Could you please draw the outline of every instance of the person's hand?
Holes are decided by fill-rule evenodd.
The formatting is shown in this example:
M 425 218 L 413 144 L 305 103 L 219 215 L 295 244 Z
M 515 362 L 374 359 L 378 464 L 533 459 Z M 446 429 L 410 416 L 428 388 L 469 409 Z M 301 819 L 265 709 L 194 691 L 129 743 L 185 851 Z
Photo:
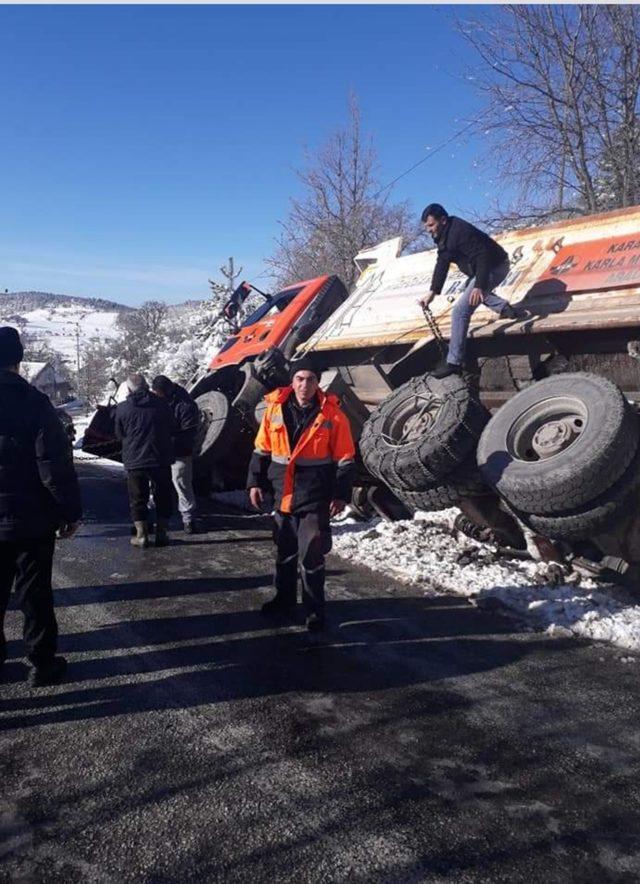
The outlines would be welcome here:
M 436 295 L 434 292 L 429 292 L 429 293 L 418 299 L 417 303 L 423 308 L 427 308 L 432 302 Z
M 330 517 L 334 517 L 340 513 L 345 509 L 346 503 L 345 501 L 338 499 L 333 499 L 330 503 L 329 511 Z
M 483 294 L 481 289 L 476 287 L 477 288 L 472 289 L 469 300 L 469 302 L 472 307 L 476 307 L 481 303 Z
M 79 521 L 74 523 L 64 523 L 57 528 L 56 535 L 56 539 L 67 539 L 73 536 L 77 530 L 79 526 Z
M 264 493 L 262 489 L 258 487 L 251 487 L 249 490 L 249 496 L 251 504 L 254 508 L 259 510 L 262 508 L 264 497 Z

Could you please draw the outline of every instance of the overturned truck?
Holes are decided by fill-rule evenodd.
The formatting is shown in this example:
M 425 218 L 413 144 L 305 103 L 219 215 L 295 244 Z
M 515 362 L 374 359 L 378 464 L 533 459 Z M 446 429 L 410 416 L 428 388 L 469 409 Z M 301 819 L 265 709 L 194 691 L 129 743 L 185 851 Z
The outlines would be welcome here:
M 497 291 L 510 302 L 523 308 L 524 317 L 502 320 L 481 305 L 472 318 L 466 373 L 437 380 L 428 373 L 439 358 L 449 332 L 452 303 L 467 281 L 461 274 L 449 275 L 447 286 L 431 304 L 435 323 L 426 321 L 416 300 L 428 291 L 435 262 L 434 250 L 400 257 L 400 238 L 361 252 L 354 260 L 362 273 L 352 294 L 297 352 L 313 352 L 326 370 L 322 384 L 340 395 L 360 443 L 360 486 L 383 485 L 410 509 L 432 510 L 458 505 L 475 523 L 493 528 L 512 544 L 525 534 L 557 541 L 573 556 L 635 579 L 640 567 L 640 223 L 640 206 L 496 236 L 510 256 L 511 271 Z

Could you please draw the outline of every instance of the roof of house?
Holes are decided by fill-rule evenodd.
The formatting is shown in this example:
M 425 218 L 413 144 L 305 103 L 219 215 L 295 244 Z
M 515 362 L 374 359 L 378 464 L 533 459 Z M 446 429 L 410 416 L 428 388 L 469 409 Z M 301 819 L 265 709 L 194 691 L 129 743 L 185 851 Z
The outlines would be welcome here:
M 61 384 L 68 383 L 67 379 L 58 373 L 50 362 L 40 362 L 22 361 L 20 371 L 22 376 L 30 383 L 35 383 L 43 371 L 48 368 L 53 372 L 55 384 Z
M 20 367 L 20 371 L 23 377 L 29 382 L 33 382 L 38 376 L 50 363 L 44 362 L 37 362 L 23 361 Z

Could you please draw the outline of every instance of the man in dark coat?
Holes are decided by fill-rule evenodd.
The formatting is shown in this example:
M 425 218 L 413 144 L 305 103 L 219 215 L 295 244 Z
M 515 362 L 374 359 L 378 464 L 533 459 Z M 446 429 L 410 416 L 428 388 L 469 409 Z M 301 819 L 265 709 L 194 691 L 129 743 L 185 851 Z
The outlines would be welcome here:
M 69 537 L 75 532 L 82 514 L 78 483 L 64 429 L 49 399 L 19 375 L 19 365 L 23 357 L 23 348 L 17 330 L 4 326 L 0 331 L 0 667 L 6 658 L 6 647 L 3 627 L 4 617 L 12 587 L 16 593 L 19 606 L 24 616 L 24 639 L 32 668 L 28 679 L 33 686 L 55 684 L 63 680 L 66 669 L 66 659 L 56 656 L 58 634 L 51 580 L 55 537 Z
M 290 386 L 277 389 L 266 396 L 267 407 L 261 422 L 248 472 L 247 485 L 252 505 L 260 510 L 265 491 L 273 487 L 275 499 L 276 595 L 262 606 L 262 614 L 293 616 L 297 602 L 298 562 L 301 567 L 303 599 L 307 628 L 311 631 L 323 630 L 325 622 L 325 556 L 331 549 L 331 518 L 341 512 L 350 498 L 355 469 L 355 449 L 348 418 L 341 409 L 337 397 L 320 390 L 318 369 L 310 357 L 303 357 L 292 364 Z
M 117 406 L 115 417 L 115 434 L 122 442 L 122 459 L 126 471 L 131 514 L 136 530 L 136 536 L 131 538 L 132 545 L 145 548 L 149 545 L 147 516 L 150 491 L 152 491 L 156 509 L 156 523 L 155 546 L 166 546 L 168 542 L 167 530 L 172 508 L 171 491 L 171 465 L 173 461 L 173 439 L 176 429 L 173 415 L 165 402 L 150 392 L 145 378 L 140 374 L 133 374 L 127 379 L 128 398 Z
M 199 533 L 196 518 L 196 500 L 193 488 L 193 453 L 196 435 L 199 424 L 199 408 L 186 389 L 163 375 L 158 375 L 152 382 L 152 391 L 167 402 L 172 411 L 177 429 L 174 439 L 174 448 L 175 460 L 171 467 L 172 479 L 178 498 L 178 508 L 182 518 L 184 531 L 188 534 Z
M 516 318 L 521 314 L 503 298 L 495 294 L 494 290 L 506 277 L 509 271 L 509 259 L 505 250 L 488 235 L 471 224 L 455 216 L 450 216 L 440 204 L 431 203 L 422 212 L 422 222 L 437 245 L 437 261 L 432 278 L 430 291 L 420 302 L 425 308 L 442 291 L 451 263 L 455 263 L 468 278 L 467 285 L 454 306 L 451 316 L 451 333 L 447 358 L 432 374 L 440 378 L 463 371 L 467 334 L 472 314 L 482 302 L 502 318 Z

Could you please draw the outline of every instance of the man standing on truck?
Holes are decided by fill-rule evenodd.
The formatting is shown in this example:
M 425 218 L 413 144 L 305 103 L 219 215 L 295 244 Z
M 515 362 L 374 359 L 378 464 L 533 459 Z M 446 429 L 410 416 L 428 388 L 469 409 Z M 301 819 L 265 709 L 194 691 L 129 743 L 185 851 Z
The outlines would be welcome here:
M 437 246 L 437 260 L 432 279 L 430 292 L 419 301 L 423 307 L 428 307 L 433 299 L 442 291 L 451 263 L 455 263 L 469 278 L 465 288 L 452 310 L 451 319 L 451 333 L 447 358 L 441 362 L 432 373 L 434 377 L 443 378 L 452 374 L 459 374 L 463 371 L 467 334 L 471 317 L 479 305 L 483 303 L 502 318 L 514 319 L 520 315 L 506 300 L 495 294 L 494 290 L 507 276 L 509 269 L 509 259 L 505 250 L 494 240 L 478 228 L 458 217 L 449 215 L 442 205 L 432 202 L 423 211 L 421 220 Z
M 178 497 L 178 508 L 182 519 L 184 532 L 188 534 L 198 533 L 198 526 L 196 520 L 196 500 L 193 488 L 193 453 L 196 434 L 199 424 L 199 412 L 197 404 L 185 388 L 163 375 L 157 375 L 152 382 L 152 391 L 158 396 L 166 401 L 172 411 L 177 429 L 174 439 L 174 450 L 175 460 L 171 467 L 172 481 Z
M 15 591 L 17 603 L 24 616 L 24 639 L 30 664 L 29 682 L 33 686 L 57 684 L 63 680 L 66 670 L 66 659 L 56 656 L 58 632 L 52 587 L 52 568 L 55 538 L 70 537 L 76 531 L 82 512 L 78 483 L 65 431 L 48 397 L 19 376 L 19 366 L 23 358 L 23 347 L 17 329 L 7 326 L 0 329 L 0 668 L 6 657 L 3 622 L 11 591 Z
M 319 386 L 319 374 L 310 357 L 304 357 L 293 364 L 290 386 L 277 389 L 266 396 L 267 406 L 255 442 L 255 448 L 249 468 L 247 484 L 252 505 L 258 510 L 262 504 L 264 491 L 273 486 L 275 496 L 276 596 L 261 607 L 264 615 L 294 616 L 297 599 L 298 559 L 300 557 L 304 608 L 308 631 L 322 630 L 325 623 L 325 554 L 331 550 L 330 518 L 341 512 L 350 498 L 355 466 L 355 448 L 348 419 L 341 409 L 336 397 L 321 390 Z
M 155 544 L 158 548 L 169 544 L 167 532 L 172 506 L 171 465 L 174 459 L 172 438 L 176 430 L 173 415 L 165 401 L 151 394 L 144 376 L 140 374 L 133 374 L 126 381 L 128 398 L 117 406 L 115 416 L 115 436 L 122 441 L 122 461 L 127 474 L 127 483 L 131 515 L 136 531 L 136 536 L 131 538 L 131 544 L 143 548 L 149 546 L 148 529 L 148 500 L 152 489 L 156 511 L 156 523 Z

